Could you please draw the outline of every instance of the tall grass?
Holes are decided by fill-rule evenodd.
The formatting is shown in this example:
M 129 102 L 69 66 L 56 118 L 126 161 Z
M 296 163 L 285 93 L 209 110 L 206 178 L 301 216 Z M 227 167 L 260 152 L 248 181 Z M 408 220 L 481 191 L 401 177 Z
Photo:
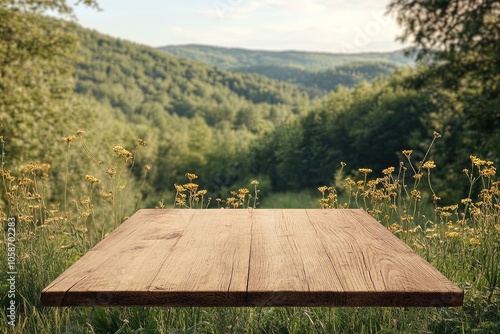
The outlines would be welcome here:
M 44 308 L 40 302 L 40 291 L 132 212 L 138 200 L 127 201 L 127 184 L 134 184 L 130 172 L 136 151 L 115 146 L 110 149 L 110 159 L 105 164 L 95 160 L 96 169 L 77 178 L 70 174 L 64 176 L 60 202 L 48 195 L 50 168 L 49 164 L 33 163 L 9 172 L 3 152 L 4 143 L 2 139 L 1 199 L 7 204 L 0 209 L 0 220 L 5 222 L 8 216 L 17 216 L 19 221 L 17 234 L 18 306 L 16 327 L 8 327 L 5 315 L 0 316 L 0 331 L 7 333 L 500 333 L 500 311 L 499 267 L 500 221 L 499 182 L 495 180 L 496 171 L 492 163 L 471 156 L 471 166 L 464 166 L 464 182 L 469 183 L 470 195 L 455 205 L 441 206 L 439 196 L 432 189 L 432 171 L 440 166 L 426 158 L 420 163 L 412 163 L 412 151 L 404 151 L 402 165 L 386 168 L 378 177 L 370 178 L 377 173 L 362 167 L 345 177 L 347 167 L 344 163 L 333 185 L 320 187 L 319 200 L 315 205 L 327 208 L 360 207 L 366 210 L 465 291 L 464 306 L 459 308 L 175 308 Z M 2 236 L 0 249 L 1 273 L 0 294 L 6 307 L 6 240 Z M 62 144 L 86 157 L 93 156 L 79 133 L 74 140 L 71 136 Z M 242 189 L 234 194 L 235 201 L 250 207 L 248 193 L 257 197 L 256 189 Z M 191 205 L 206 207 L 206 200 L 197 188 L 198 200 L 192 198 Z M 311 195 L 297 197 L 299 203 L 309 202 L 313 205 Z M 278 195 L 275 203 L 290 203 L 285 195 Z M 68 165 L 60 168 L 72 174 L 72 159 L 67 159 Z M 176 202 L 180 207 L 191 201 L 187 191 L 185 201 Z

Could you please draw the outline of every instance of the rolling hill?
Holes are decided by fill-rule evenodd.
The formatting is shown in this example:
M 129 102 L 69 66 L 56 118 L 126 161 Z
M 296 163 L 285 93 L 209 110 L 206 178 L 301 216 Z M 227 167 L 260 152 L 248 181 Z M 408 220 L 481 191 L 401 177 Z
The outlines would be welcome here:
M 360 62 L 387 62 L 399 65 L 412 65 L 414 61 L 404 56 L 404 51 L 398 51 L 383 53 L 376 53 L 376 52 L 352 54 L 338 53 L 329 53 L 294 51 L 271 51 L 253 50 L 237 48 L 227 48 L 214 46 L 190 44 L 191 45 L 174 45 L 161 47 L 157 48 L 178 57 L 196 60 L 196 61 L 231 70 L 237 68 L 265 65 L 270 66 L 276 66 L 293 67 L 315 71 L 319 70 L 330 69 L 336 66 Z
M 368 53 L 350 54 L 320 53 L 296 51 L 263 51 L 200 45 L 163 46 L 158 49 L 175 56 L 200 62 L 233 72 L 258 74 L 273 79 L 297 85 L 308 92 L 312 96 L 321 96 L 335 90 L 338 85 L 352 88 L 364 81 L 372 81 L 378 76 L 388 76 L 401 66 L 410 66 L 414 64 L 413 60 L 404 56 L 404 51 L 399 51 L 384 53 Z

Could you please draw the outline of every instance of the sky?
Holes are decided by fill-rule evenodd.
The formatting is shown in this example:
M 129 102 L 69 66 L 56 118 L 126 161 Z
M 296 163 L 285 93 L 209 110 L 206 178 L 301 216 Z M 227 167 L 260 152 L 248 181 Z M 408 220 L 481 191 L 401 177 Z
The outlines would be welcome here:
M 381 52 L 403 49 L 404 45 L 394 40 L 401 32 L 393 16 L 384 14 L 389 0 L 222 0 L 97 0 L 102 11 L 76 6 L 75 12 L 79 23 L 85 27 L 91 28 L 112 36 L 155 47 L 182 44 L 202 44 L 263 50 L 297 50 L 321 52 L 352 53 L 376 51 Z

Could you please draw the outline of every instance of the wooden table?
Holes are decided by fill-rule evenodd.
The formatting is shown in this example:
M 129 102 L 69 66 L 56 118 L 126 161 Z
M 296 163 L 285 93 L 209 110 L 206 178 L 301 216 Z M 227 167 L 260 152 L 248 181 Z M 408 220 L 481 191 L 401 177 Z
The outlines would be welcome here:
M 394 235 L 362 210 L 246 209 L 227 210 L 219 209 L 191 210 L 172 209 L 162 210 L 147 209 L 138 211 L 43 290 L 41 297 L 44 306 L 424 306 L 461 306 L 463 301 L 463 292 Z

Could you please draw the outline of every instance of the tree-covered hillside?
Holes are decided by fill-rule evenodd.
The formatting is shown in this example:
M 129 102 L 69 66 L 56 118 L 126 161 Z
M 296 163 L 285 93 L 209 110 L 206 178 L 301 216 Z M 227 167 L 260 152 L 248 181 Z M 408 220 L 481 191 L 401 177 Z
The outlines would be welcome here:
M 469 81 L 471 85 L 452 91 L 430 75 L 432 68 L 425 65 L 411 69 L 400 69 L 386 79 L 380 77 L 371 83 L 364 82 L 352 89 L 337 85 L 338 77 L 356 84 L 362 80 L 374 79 L 380 69 L 390 72 L 396 69 L 391 65 L 359 63 L 313 73 L 299 68 L 288 68 L 274 72 L 279 81 L 252 74 L 237 73 L 173 56 L 162 51 L 113 38 L 83 28 L 75 24 L 30 15 L 41 31 L 37 38 L 53 33 L 68 44 L 63 61 L 55 56 L 49 60 L 64 67 L 44 67 L 49 53 L 41 54 L 22 66 L 36 66 L 37 72 L 28 79 L 18 63 L 13 62 L 9 70 L 17 76 L 4 76 L 1 82 L 9 97 L 1 101 L 0 122 L 4 124 L 4 137 L 9 138 L 8 152 L 16 165 L 32 161 L 53 160 L 54 166 L 66 159 L 63 148 L 54 149 L 65 135 L 84 129 L 90 145 L 103 153 L 115 145 L 134 146 L 138 137 L 149 143 L 134 162 L 132 171 L 139 181 L 142 176 L 142 168 L 149 164 L 154 168 L 148 173 L 147 195 L 158 198 L 188 171 L 196 172 L 215 192 L 257 176 L 269 181 L 270 190 L 300 189 L 330 182 L 339 162 L 344 160 L 356 167 L 384 168 L 399 161 L 402 149 L 415 149 L 415 157 L 428 144 L 427 139 L 435 129 L 443 134 L 445 145 L 437 146 L 433 157 L 455 170 L 464 163 L 469 154 L 485 155 L 495 161 L 499 150 L 494 144 L 498 131 L 474 116 L 489 105 L 481 103 L 486 97 L 490 103 L 495 103 L 495 95 L 484 95 L 480 88 L 474 88 L 480 81 Z M 320 94 L 337 86 L 322 102 L 310 102 L 310 93 Z M 275 66 L 271 61 L 255 69 L 272 74 Z M 445 181 L 457 178 L 456 172 L 447 171 L 440 175 Z M 83 176 L 85 166 L 74 166 L 76 178 Z M 40 99 L 38 104 L 25 104 L 27 95 Z M 34 130 L 50 134 L 50 140 L 42 140 Z M 73 68 L 72 81 L 68 78 L 69 68 Z M 24 90 L 12 89 L 20 82 Z M 53 174 L 59 175 L 59 167 L 53 167 Z M 64 121 L 64 126 L 52 126 Z
M 307 93 L 295 86 L 256 75 L 233 73 L 188 60 L 177 58 L 155 49 L 109 37 L 68 22 L 36 16 L 36 23 L 42 34 L 56 34 L 67 40 L 69 49 L 60 62 L 66 72 L 60 74 L 49 67 L 43 68 L 43 57 L 40 61 L 40 75 L 23 78 L 27 82 L 26 89 L 32 100 L 39 94 L 41 103 L 30 105 L 24 103 L 24 95 L 12 95 L 0 111 L 0 121 L 5 127 L 3 133 L 9 140 L 8 150 L 10 162 L 18 166 L 31 161 L 53 161 L 55 166 L 64 161 L 63 146 L 58 145 L 63 138 L 83 128 L 90 145 L 101 152 L 107 152 L 112 147 L 120 144 L 130 148 L 135 146 L 136 138 L 143 138 L 149 145 L 135 161 L 134 168 L 137 178 L 141 178 L 142 168 L 147 164 L 154 166 L 149 174 L 152 194 L 168 189 L 189 170 L 195 170 L 208 182 L 213 182 L 215 190 L 234 181 L 235 175 L 215 181 L 220 170 L 227 169 L 256 137 L 272 130 L 278 125 L 306 110 L 311 102 Z M 75 169 L 74 178 L 82 177 L 84 167 L 80 165 Z M 65 94 L 57 93 L 60 82 L 65 84 Z M 49 140 L 42 140 L 42 133 L 49 134 Z M 60 175 L 58 167 L 54 167 L 51 172 Z M 32 86 L 29 80 L 36 80 L 37 86 Z M 105 156 L 97 156 L 95 160 L 105 160 Z M 71 67 L 73 82 L 68 78 Z M 17 83 L 13 81 L 5 81 L 5 85 Z M 10 102 L 15 96 L 20 102 Z M 43 116 L 37 122 L 37 115 Z
M 251 74 L 245 75 L 219 70 L 209 66 L 184 59 L 177 58 L 151 48 L 111 38 L 93 31 L 77 28 L 78 35 L 81 40 L 81 57 L 75 68 L 76 92 L 80 94 L 90 94 L 100 101 L 109 103 L 129 117 L 148 119 L 161 117 L 164 113 L 188 118 L 202 117 L 209 126 L 220 127 L 225 124 L 234 129 L 243 127 L 255 133 L 272 128 L 274 123 L 287 118 L 309 103 L 307 95 L 296 87 Z
M 274 51 L 265 51 L 198 45 L 161 46 L 159 49 L 181 58 L 190 59 L 234 72 L 259 74 L 280 81 L 295 84 L 305 90 L 312 96 L 322 96 L 336 89 L 338 85 L 352 88 L 363 81 L 372 81 L 378 76 L 387 76 L 395 71 L 398 67 L 415 64 L 411 58 L 405 56 L 403 51 L 398 51 L 383 53 L 367 53 L 351 54 L 287 51 L 278 52 Z
M 299 51 L 275 51 L 253 50 L 237 48 L 228 48 L 204 45 L 175 45 L 160 47 L 159 49 L 181 58 L 185 58 L 194 60 L 224 69 L 230 69 L 263 65 L 293 67 L 309 70 L 319 70 L 330 69 L 336 66 L 349 64 L 355 62 L 387 62 L 394 63 L 398 65 L 410 65 L 415 64 L 413 60 L 405 56 L 403 51 L 398 51 L 382 53 L 371 52 L 354 54 L 336 53 L 307 52 Z
M 235 155 L 246 149 L 249 143 L 257 136 L 270 131 L 306 109 L 311 103 L 307 94 L 296 86 L 272 80 L 259 75 L 233 73 L 185 59 L 177 58 L 157 50 L 105 36 L 96 32 L 75 27 L 81 43 L 80 56 L 75 68 L 75 92 L 89 97 L 119 113 L 152 144 L 150 159 L 155 162 L 156 168 L 152 175 L 156 189 L 160 191 L 170 186 L 187 171 L 194 169 L 209 182 L 217 183 L 216 188 L 231 182 L 232 178 L 215 182 L 213 175 L 234 163 Z
M 277 80 L 295 84 L 302 88 L 313 96 L 323 96 L 334 90 L 340 85 L 351 88 L 356 86 L 364 81 L 372 81 L 379 76 L 387 77 L 399 67 L 396 64 L 388 62 L 355 62 L 350 64 L 340 65 L 331 69 L 317 70 L 317 71 L 301 69 L 296 67 L 261 65 L 235 68 L 231 71 L 243 73 L 256 73 Z

